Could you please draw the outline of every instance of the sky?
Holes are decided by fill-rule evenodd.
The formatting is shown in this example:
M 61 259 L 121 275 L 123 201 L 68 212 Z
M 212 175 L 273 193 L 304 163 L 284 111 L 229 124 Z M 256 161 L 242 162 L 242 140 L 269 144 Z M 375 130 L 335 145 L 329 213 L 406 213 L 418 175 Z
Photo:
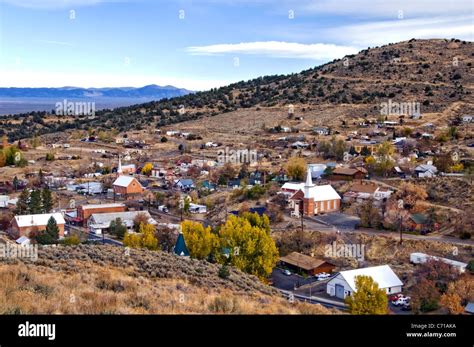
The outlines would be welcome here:
M 221 0 L 0 0 L 0 87 L 60 87 L 67 86 L 90 87 L 138 87 L 150 84 L 169 85 L 192 90 L 204 90 L 265 75 L 295 73 L 367 48 L 410 39 L 451 38 L 473 41 L 474 15 L 474 0 Z

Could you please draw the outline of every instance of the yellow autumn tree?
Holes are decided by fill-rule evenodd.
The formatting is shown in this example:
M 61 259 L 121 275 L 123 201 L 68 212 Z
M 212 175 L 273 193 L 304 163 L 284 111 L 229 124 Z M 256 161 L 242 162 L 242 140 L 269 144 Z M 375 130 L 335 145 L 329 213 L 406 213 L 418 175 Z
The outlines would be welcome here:
M 298 157 L 291 157 L 288 161 L 285 167 L 287 175 L 291 177 L 294 180 L 304 181 L 306 173 L 307 169 L 307 164 L 304 158 Z
M 140 246 L 143 248 L 148 248 L 146 249 L 154 250 L 158 249 L 158 241 L 156 237 L 155 236 L 156 229 L 155 228 L 152 224 L 148 224 L 142 223 L 139 230 L 139 234 L 141 234 Z
M 123 241 L 124 246 L 132 248 L 140 248 L 141 239 L 141 235 L 137 234 L 139 233 L 134 233 L 126 232 L 124 236 Z
M 247 218 L 231 215 L 222 227 L 219 232 L 220 245 L 222 250 L 227 250 L 226 254 L 220 254 L 217 258 L 220 263 L 228 263 L 247 273 L 255 275 L 261 279 L 265 279 L 270 275 L 278 260 L 279 255 L 274 241 L 266 231 L 265 229 L 257 226 L 253 226 Z
M 153 167 L 153 164 L 151 163 L 146 163 L 142 169 L 142 174 L 146 175 L 150 175 L 152 171 Z
M 351 314 L 360 314 L 358 315 L 366 314 L 370 315 L 381 314 L 387 314 L 388 308 L 387 310 L 388 301 L 387 296 L 384 290 L 379 288 L 378 284 L 369 276 L 356 276 L 355 280 L 356 292 L 349 296 L 345 300 Z
M 181 227 L 186 244 L 192 258 L 202 259 L 206 259 L 212 252 L 218 248 L 219 242 L 217 236 L 211 232 L 211 228 L 208 226 L 206 229 L 201 223 L 187 220 L 181 223 Z
M 152 224 L 145 223 L 141 223 L 139 227 L 139 233 L 132 232 L 132 233 L 128 232 L 124 234 L 123 242 L 124 246 L 132 248 L 146 248 L 152 250 L 158 249 L 158 241 L 155 235 L 156 229 Z

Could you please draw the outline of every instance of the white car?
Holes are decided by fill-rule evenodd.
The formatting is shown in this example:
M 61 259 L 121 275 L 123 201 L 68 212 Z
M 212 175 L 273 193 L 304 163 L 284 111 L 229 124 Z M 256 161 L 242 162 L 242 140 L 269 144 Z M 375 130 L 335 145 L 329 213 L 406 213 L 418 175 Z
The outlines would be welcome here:
M 289 270 L 285 269 L 284 271 L 283 269 L 283 273 L 288 276 L 291 276 L 292 274 Z
M 402 306 L 409 303 L 410 299 L 410 297 L 406 297 L 402 296 L 403 297 L 400 297 L 396 300 L 391 303 L 395 306 Z
M 317 274 L 316 276 L 318 281 L 321 281 L 326 279 L 330 277 L 332 275 L 322 272 L 324 273 Z
M 296 211 L 291 211 L 291 212 L 290 216 L 295 218 L 299 218 L 300 217 L 299 213 L 295 212 Z

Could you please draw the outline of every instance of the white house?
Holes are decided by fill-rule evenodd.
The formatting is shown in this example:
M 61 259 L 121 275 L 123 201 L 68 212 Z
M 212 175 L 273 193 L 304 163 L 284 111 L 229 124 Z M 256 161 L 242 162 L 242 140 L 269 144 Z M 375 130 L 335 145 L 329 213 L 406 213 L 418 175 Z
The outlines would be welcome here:
M 437 169 L 434 165 L 428 164 L 421 164 L 415 168 L 415 172 L 418 178 L 419 177 L 434 177 L 437 173 L 438 170 Z
M 341 272 L 327 283 L 327 293 L 331 296 L 336 296 L 337 298 L 344 299 L 356 292 L 356 288 L 355 281 L 357 276 L 369 276 L 377 283 L 380 289 L 384 289 L 387 295 L 400 293 L 402 290 L 403 283 L 388 265 L 382 265 L 380 266 L 370 267 L 351 270 Z
M 148 223 L 156 226 L 157 224 L 156 220 L 152 218 L 148 211 L 127 211 L 125 212 L 97 213 L 91 215 L 87 222 L 90 232 L 99 235 L 110 228 L 110 223 L 118 218 L 119 218 L 124 225 L 130 230 L 133 228 L 135 219 L 139 214 L 143 214 L 147 219 Z
M 9 196 L 7 195 L 0 195 L 0 208 L 7 208 L 8 206 Z
M 192 203 L 190 203 L 189 208 L 189 212 L 192 213 L 207 213 L 207 207 L 205 205 L 201 205 Z

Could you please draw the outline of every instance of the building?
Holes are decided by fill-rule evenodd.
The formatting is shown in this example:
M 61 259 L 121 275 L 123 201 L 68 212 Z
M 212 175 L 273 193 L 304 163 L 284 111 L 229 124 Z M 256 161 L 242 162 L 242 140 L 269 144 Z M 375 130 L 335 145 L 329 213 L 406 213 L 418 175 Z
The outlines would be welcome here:
M 191 213 L 195 213 L 200 214 L 207 213 L 207 207 L 204 205 L 202 205 L 191 203 L 189 205 L 189 212 Z
M 421 165 L 420 165 L 415 168 L 415 172 L 417 177 L 432 177 L 436 176 L 438 170 L 437 169 L 434 165 L 428 164 L 423 164 Z
M 403 283 L 388 265 L 380 265 L 382 266 L 369 267 L 345 271 L 341 271 L 336 277 L 328 281 L 326 289 L 327 294 L 342 299 L 344 299 L 356 292 L 356 286 L 355 282 L 357 276 L 369 276 L 378 284 L 379 288 L 384 290 L 388 295 L 400 293 L 402 291 Z
M 381 187 L 376 184 L 369 182 L 363 182 L 363 181 L 359 183 L 354 183 L 344 195 L 343 197 L 344 201 L 349 202 L 355 201 L 360 202 L 372 198 L 377 202 L 389 198 L 393 192 L 389 188 Z
M 330 130 L 328 129 L 330 128 L 324 127 L 316 127 L 314 128 L 313 129 L 313 133 L 320 135 L 329 135 Z
M 25 215 L 15 216 L 11 223 L 10 234 L 16 239 L 22 236 L 32 237 L 36 235 L 40 232 L 45 230 L 47 225 L 50 218 L 53 217 L 55 220 L 59 229 L 59 236 L 62 237 L 64 236 L 64 231 L 65 221 L 61 213 L 49 213 L 47 214 L 43 214 Z
M 114 181 L 113 186 L 114 194 L 120 196 L 127 198 L 133 197 L 139 195 L 143 193 L 144 189 L 140 183 L 137 179 L 131 176 L 120 176 Z
M 196 188 L 192 179 L 180 179 L 176 182 L 176 186 L 182 190 L 190 190 Z
M 111 203 L 109 204 L 94 204 L 82 205 L 78 207 L 77 212 L 77 221 L 86 225 L 88 220 L 92 214 L 105 213 L 120 212 L 124 212 L 126 209 L 126 205 L 119 203 Z
M 308 169 L 306 183 L 302 183 L 303 186 L 295 193 L 290 197 L 289 202 L 290 206 L 296 215 L 299 215 L 302 210 L 305 216 L 312 216 L 324 212 L 334 212 L 340 209 L 341 198 L 331 185 L 313 185 L 310 171 Z
M 350 168 L 338 167 L 340 168 L 335 168 L 332 172 L 331 176 L 328 178 L 331 180 L 346 180 L 365 179 L 368 173 L 366 169 L 361 167 L 354 168 Z
M 133 229 L 135 219 L 139 214 L 143 214 L 147 218 L 147 222 L 153 225 L 157 225 L 157 221 L 153 219 L 148 211 L 128 211 L 124 212 L 102 213 L 92 214 L 90 217 L 87 224 L 91 233 L 100 234 L 107 231 L 110 227 L 110 223 L 115 220 L 119 218 L 122 222 L 129 230 Z
M 429 229 L 430 224 L 430 220 L 426 215 L 419 213 L 415 214 L 410 214 L 409 218 L 407 222 L 409 227 L 411 230 L 420 231 L 424 231 L 428 229 Z
M 316 258 L 296 252 L 293 252 L 283 257 L 280 257 L 280 263 L 284 266 L 288 267 L 299 273 L 303 272 L 309 275 L 315 275 L 323 272 L 328 273 L 332 273 L 335 267 L 335 265 L 324 260 Z
M 422 264 L 427 262 L 431 260 L 436 261 L 440 261 L 449 265 L 456 269 L 459 273 L 464 273 L 466 270 L 468 264 L 459 261 L 433 256 L 423 253 L 416 252 L 410 254 L 410 262 L 414 264 Z

